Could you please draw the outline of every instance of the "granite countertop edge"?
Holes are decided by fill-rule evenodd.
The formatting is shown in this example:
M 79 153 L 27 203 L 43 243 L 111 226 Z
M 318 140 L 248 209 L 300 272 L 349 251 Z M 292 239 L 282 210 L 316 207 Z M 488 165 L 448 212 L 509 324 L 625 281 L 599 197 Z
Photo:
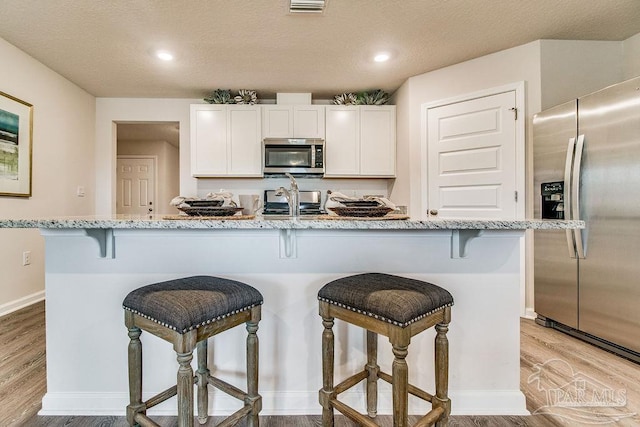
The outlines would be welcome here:
M 458 218 L 415 220 L 360 220 L 356 218 L 342 219 L 272 219 L 260 217 L 251 220 L 239 219 L 191 220 L 162 219 L 162 216 L 142 217 L 119 216 L 109 217 L 99 217 L 70 217 L 31 219 L 0 219 L 0 228 L 78 229 L 241 229 L 246 230 L 257 229 L 376 229 L 409 230 L 527 230 L 580 229 L 585 227 L 584 221 L 569 220 L 503 219 L 478 219 Z

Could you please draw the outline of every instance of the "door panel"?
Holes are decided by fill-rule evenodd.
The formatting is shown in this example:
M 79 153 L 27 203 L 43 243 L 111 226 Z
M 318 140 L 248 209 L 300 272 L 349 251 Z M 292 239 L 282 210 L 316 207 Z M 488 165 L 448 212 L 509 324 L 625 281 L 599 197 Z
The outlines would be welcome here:
M 191 147 L 192 151 L 192 174 L 227 174 L 227 168 L 227 113 L 224 105 L 220 106 L 205 106 L 208 108 L 192 112 L 192 143 Z
M 428 154 L 429 210 L 438 209 L 438 216 L 466 216 L 492 218 L 515 218 L 517 203 L 515 196 L 516 186 L 516 124 L 514 114 L 511 110 L 516 105 L 515 90 L 480 98 L 429 109 L 427 114 L 428 132 Z
M 396 130 L 395 113 L 395 108 L 375 106 L 374 107 L 364 106 L 360 108 L 360 171 L 361 175 L 373 176 L 395 176 L 396 153 L 395 134 Z
M 640 296 L 638 254 L 640 250 L 640 168 L 637 163 L 640 158 L 640 92 L 636 88 L 640 86 L 640 77 L 579 99 L 579 130 L 585 137 L 582 165 L 581 212 L 588 228 L 583 233 L 586 250 L 586 258 L 580 261 L 580 274 L 579 329 L 630 349 L 640 353 L 640 311 L 638 307 Z
M 566 231 L 536 230 L 534 238 L 534 278 L 534 308 L 537 314 L 574 328 L 578 328 L 578 261 L 568 256 Z
M 240 105 L 240 106 L 228 106 L 229 153 L 227 173 L 231 175 L 258 176 L 262 176 L 261 132 L 261 114 L 258 107 Z
M 154 205 L 155 183 L 155 162 L 153 158 L 138 158 L 118 157 L 117 162 L 117 192 L 116 212 L 119 214 L 142 215 L 153 213 L 155 209 Z
M 578 268 L 577 259 L 571 258 L 569 250 L 565 231 L 537 230 L 534 234 L 534 309 L 540 315 L 574 328 L 578 328 Z M 545 182 L 564 181 L 565 166 L 568 143 L 570 138 L 575 138 L 577 130 L 577 111 L 576 102 L 574 101 L 553 108 L 536 115 L 533 120 L 534 152 L 534 218 L 541 218 L 541 185 Z
M 326 151 L 325 156 L 326 164 L 325 176 L 331 176 L 335 175 L 340 176 L 359 175 L 360 171 L 360 128 L 359 111 L 357 107 L 328 106 L 326 109 Z

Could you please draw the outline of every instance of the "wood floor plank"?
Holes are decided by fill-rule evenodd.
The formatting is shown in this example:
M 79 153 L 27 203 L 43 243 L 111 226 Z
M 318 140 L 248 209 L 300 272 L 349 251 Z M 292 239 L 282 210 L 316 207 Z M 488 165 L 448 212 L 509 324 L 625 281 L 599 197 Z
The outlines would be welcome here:
M 453 416 L 451 427 L 535 427 L 592 425 L 596 422 L 609 426 L 640 426 L 640 365 L 627 360 L 555 330 L 542 327 L 529 320 L 521 320 L 521 389 L 527 398 L 527 408 L 537 415 L 529 416 Z M 125 417 L 101 416 L 92 417 L 78 416 L 37 416 L 46 387 L 44 303 L 38 303 L 0 318 L 0 427 L 127 427 Z M 549 406 L 549 389 L 558 389 L 575 379 L 577 374 L 613 391 L 624 391 L 625 405 L 618 407 L 588 408 L 582 414 L 588 422 L 577 422 L 570 411 L 561 412 L 563 408 Z M 261 427 L 317 427 L 321 425 L 320 415 L 303 416 L 261 416 Z M 176 426 L 176 417 L 159 417 L 155 420 L 163 427 Z M 354 423 L 337 414 L 335 427 L 354 427 Z M 380 415 L 377 419 L 381 427 L 392 427 L 392 417 Z M 213 416 L 204 426 L 214 427 L 221 418 Z M 543 414 L 545 408 L 551 409 L 550 413 Z M 544 373 L 538 381 L 537 373 Z M 411 417 L 413 423 L 420 417 Z
M 45 323 L 45 302 L 39 302 L 0 318 L 0 426 L 28 426 L 41 407 L 41 401 L 46 391 Z
M 521 389 L 527 398 L 527 408 L 533 413 L 549 413 L 554 421 L 565 423 L 559 425 L 584 425 L 603 424 L 619 426 L 640 426 L 640 365 L 558 331 L 543 327 L 530 320 L 523 320 L 521 322 Z

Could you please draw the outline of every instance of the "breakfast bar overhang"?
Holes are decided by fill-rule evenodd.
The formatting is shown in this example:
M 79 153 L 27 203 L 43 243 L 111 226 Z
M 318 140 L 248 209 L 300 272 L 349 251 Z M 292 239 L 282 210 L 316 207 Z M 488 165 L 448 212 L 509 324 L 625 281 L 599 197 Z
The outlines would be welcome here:
M 280 220 L 165 220 L 154 217 L 131 217 L 0 220 L 0 227 L 39 228 L 45 239 L 47 388 L 40 413 L 44 415 L 123 415 L 128 402 L 127 352 L 128 338 L 123 319 L 122 300 L 129 291 L 147 284 L 180 277 L 204 274 L 236 279 L 255 286 L 264 296 L 260 329 L 260 393 L 263 397 L 263 415 L 319 414 L 318 393 L 322 383 L 321 364 L 322 323 L 318 314 L 317 291 L 328 281 L 354 273 L 381 272 L 415 278 L 435 283 L 451 292 L 455 300 L 449 334 L 450 346 L 449 385 L 453 414 L 526 414 L 525 398 L 520 389 L 519 335 L 520 285 L 524 277 L 523 251 L 525 229 L 583 228 L 583 221 L 432 219 L 421 221 L 288 219 Z M 244 380 L 244 330 L 230 330 L 215 337 L 210 343 L 209 359 L 218 377 L 240 386 Z M 156 337 L 143 334 L 143 366 L 155 375 L 144 375 L 145 399 L 174 383 L 177 364 L 171 347 Z M 365 364 L 364 332 L 336 321 L 336 379 L 343 378 Z M 409 350 L 410 382 L 423 389 L 433 389 L 433 333 L 426 333 L 414 339 Z M 211 391 L 212 414 L 230 414 L 238 408 L 238 402 Z M 391 388 L 380 386 L 379 413 L 390 414 Z M 386 368 L 392 362 L 388 341 L 380 339 L 379 365 Z M 345 402 L 355 406 L 364 404 L 364 387 L 343 395 Z M 150 410 L 150 414 L 176 414 L 173 399 Z M 410 413 L 425 413 L 424 403 L 411 401 Z

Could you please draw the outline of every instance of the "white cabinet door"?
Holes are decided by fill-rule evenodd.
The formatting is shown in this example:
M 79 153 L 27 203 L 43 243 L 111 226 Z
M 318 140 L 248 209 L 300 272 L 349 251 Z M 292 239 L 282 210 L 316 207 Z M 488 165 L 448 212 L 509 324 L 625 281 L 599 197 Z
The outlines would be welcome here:
M 395 106 L 327 106 L 326 111 L 326 154 L 325 177 L 395 177 L 396 141 L 396 127 Z
M 358 176 L 360 172 L 360 131 L 359 108 L 355 106 L 326 106 L 326 112 L 325 169 L 325 177 L 353 176 Z
M 372 177 L 395 177 L 396 152 L 396 115 L 395 106 L 360 106 L 360 175 Z
M 228 108 L 228 141 L 227 175 L 238 176 L 262 176 L 261 153 L 261 113 L 258 106 L 230 105 Z
M 191 142 L 191 172 L 193 176 L 201 176 L 224 175 L 227 171 L 227 113 L 226 106 L 222 105 L 216 105 L 196 104 L 191 106 Z
M 312 105 L 265 105 L 260 107 L 262 108 L 263 131 L 262 138 L 317 138 L 324 139 L 325 135 L 325 113 L 324 106 Z
M 239 176 L 245 177 L 262 176 L 261 153 L 261 111 L 258 106 L 203 104 L 193 104 L 191 108 L 191 174 L 196 177 Z
M 262 107 L 263 133 L 262 134 L 263 138 L 289 138 L 294 136 L 294 118 L 293 107 L 289 105 L 264 105 Z
M 297 105 L 293 107 L 293 137 L 298 138 L 314 138 L 325 139 L 325 106 L 309 105 L 307 106 Z

